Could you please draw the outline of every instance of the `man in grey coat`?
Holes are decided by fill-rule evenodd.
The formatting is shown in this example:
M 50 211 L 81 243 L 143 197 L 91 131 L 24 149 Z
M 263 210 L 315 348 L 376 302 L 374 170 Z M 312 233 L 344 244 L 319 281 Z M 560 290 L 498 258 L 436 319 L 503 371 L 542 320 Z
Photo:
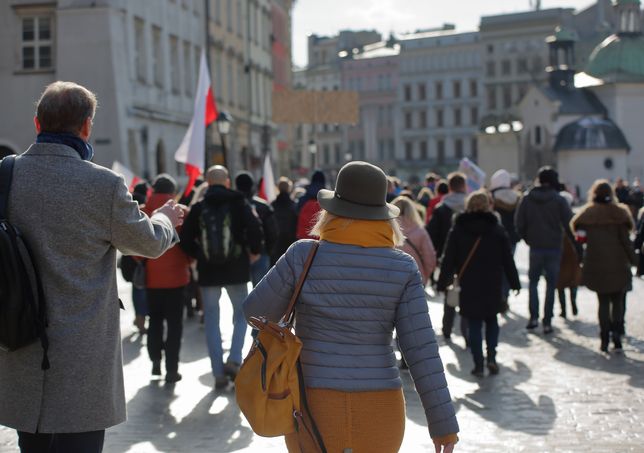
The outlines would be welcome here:
M 183 210 L 172 201 L 159 209 L 149 218 L 141 212 L 129 193 L 122 177 L 91 162 L 93 151 L 88 143 L 97 100 L 88 89 L 70 82 L 55 82 L 47 87 L 38 103 L 35 123 L 38 136 L 35 144 L 16 159 L 8 207 L 9 220 L 22 232 L 31 250 L 42 281 L 47 309 L 50 369 L 41 370 L 42 350 L 38 342 L 12 352 L 0 352 L 0 424 L 18 430 L 20 450 L 27 453 L 56 451 L 94 453 L 102 450 L 105 429 L 126 420 L 119 321 L 120 311 L 116 279 L 116 251 L 154 258 L 160 256 L 176 242 L 175 227 L 182 223 Z

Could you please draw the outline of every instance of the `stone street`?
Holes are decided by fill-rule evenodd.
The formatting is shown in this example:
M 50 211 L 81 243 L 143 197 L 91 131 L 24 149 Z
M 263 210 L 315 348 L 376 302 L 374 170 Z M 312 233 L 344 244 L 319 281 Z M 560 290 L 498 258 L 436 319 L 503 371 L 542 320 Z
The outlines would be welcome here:
M 600 354 L 599 348 L 596 295 L 582 287 L 578 293 L 579 317 L 554 318 L 555 333 L 545 337 L 540 329 L 528 334 L 524 328 L 527 321 L 527 248 L 521 244 L 516 257 L 524 288 L 518 298 L 511 298 L 511 311 L 501 319 L 501 334 L 498 358 L 501 368 L 500 375 L 478 379 L 471 376 L 472 360 L 461 337 L 454 335 L 452 344 L 441 343 L 441 352 L 461 429 L 457 452 L 644 452 L 644 282 L 634 278 L 634 291 L 628 294 L 627 335 L 623 353 Z M 105 453 L 194 452 L 285 452 L 282 438 L 266 439 L 254 435 L 236 407 L 233 390 L 214 392 L 202 325 L 195 319 L 185 321 L 180 370 L 185 379 L 173 386 L 166 386 L 162 380 L 151 379 L 150 364 L 145 347 L 145 339 L 133 332 L 131 303 L 122 317 L 123 346 L 129 421 L 107 431 Z M 408 372 L 403 372 L 407 405 L 407 423 L 402 453 L 433 452 L 423 412 Z M 2 428 L 0 432 L 0 453 L 17 452 L 14 431 Z M 440 325 L 442 305 L 436 297 L 428 303 L 434 324 Z M 226 300 L 221 303 L 223 320 L 231 319 L 230 303 Z M 121 284 L 121 297 L 129 302 L 129 285 Z M 231 325 L 227 322 L 222 327 L 229 342 Z M 558 301 L 555 306 L 555 315 L 559 313 Z

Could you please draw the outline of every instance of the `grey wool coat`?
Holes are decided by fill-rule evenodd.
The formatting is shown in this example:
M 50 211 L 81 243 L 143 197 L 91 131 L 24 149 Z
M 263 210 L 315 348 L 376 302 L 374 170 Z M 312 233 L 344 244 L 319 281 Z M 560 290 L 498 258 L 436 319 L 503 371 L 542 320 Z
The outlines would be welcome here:
M 42 280 L 47 307 L 50 369 L 41 371 L 42 349 L 39 342 L 13 352 L 0 352 L 0 424 L 22 431 L 49 433 L 69 433 L 101 430 L 125 421 L 126 417 L 119 322 L 120 313 L 116 276 L 116 250 L 152 258 L 159 256 L 175 243 L 176 235 L 168 217 L 159 214 L 149 218 L 140 212 L 137 203 L 133 201 L 122 178 L 110 170 L 82 160 L 73 148 L 57 144 L 35 144 L 16 159 L 9 201 L 9 219 L 24 235 L 31 249 Z
M 348 392 L 373 391 L 402 388 L 402 383 L 392 345 L 393 330 L 397 331 L 400 347 L 405 358 L 424 408 L 431 438 L 456 433 L 459 429 L 430 317 L 419 270 L 413 258 L 400 250 L 388 248 L 368 248 L 322 241 L 296 306 L 295 332 L 303 342 L 301 356 L 305 385 L 312 388 L 323 388 Z M 284 314 L 313 242 L 304 239 L 292 245 L 246 299 L 243 306 L 246 317 L 261 316 L 276 321 Z

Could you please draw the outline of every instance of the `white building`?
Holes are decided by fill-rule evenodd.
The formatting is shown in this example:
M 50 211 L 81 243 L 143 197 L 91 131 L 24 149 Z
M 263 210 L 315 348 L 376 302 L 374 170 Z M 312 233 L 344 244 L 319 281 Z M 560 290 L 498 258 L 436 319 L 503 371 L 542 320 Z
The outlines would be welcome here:
M 61 0 L 56 2 L 17 1 L 0 3 L 0 88 L 4 104 L 12 106 L 10 114 L 6 108 L 0 123 L 0 144 L 20 153 L 33 142 L 35 134 L 33 128 L 34 104 L 46 85 L 57 80 L 75 81 L 95 92 L 99 100 L 92 138 L 97 163 L 108 166 L 117 159 L 140 175 L 151 176 L 163 171 L 176 174 L 183 173 L 174 160 L 173 155 L 185 132 L 192 113 L 199 58 L 204 40 L 203 27 L 203 3 L 189 1 L 105 1 Z
M 477 160 L 477 144 L 476 139 L 482 106 L 482 58 L 478 32 L 456 33 L 451 26 L 444 29 L 403 36 L 400 41 L 401 49 L 399 66 L 400 70 L 398 89 L 398 134 L 397 158 L 400 176 L 413 179 L 420 178 L 431 168 L 443 173 L 455 169 L 463 156 Z

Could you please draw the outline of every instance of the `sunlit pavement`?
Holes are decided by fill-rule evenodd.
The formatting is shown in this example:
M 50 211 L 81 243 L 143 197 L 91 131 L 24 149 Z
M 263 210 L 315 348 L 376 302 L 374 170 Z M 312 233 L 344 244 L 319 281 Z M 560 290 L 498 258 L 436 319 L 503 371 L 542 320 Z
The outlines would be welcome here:
M 453 343 L 448 345 L 441 341 L 441 351 L 461 428 L 457 452 L 644 452 L 644 282 L 635 279 L 633 292 L 628 295 L 627 336 L 622 354 L 600 354 L 596 314 L 597 304 L 595 294 L 580 288 L 578 299 L 580 316 L 554 319 L 555 333 L 545 337 L 540 329 L 526 334 L 527 298 L 527 249 L 521 245 L 516 253 L 524 289 L 519 297 L 511 299 L 511 313 L 501 321 L 501 343 L 497 354 L 501 369 L 500 375 L 478 379 L 471 376 L 472 361 L 461 336 L 453 336 Z M 222 392 L 215 392 L 202 327 L 196 318 L 185 321 L 180 370 L 184 378 L 174 386 L 166 386 L 162 379 L 151 379 L 151 366 L 145 348 L 145 340 L 133 332 L 131 303 L 123 315 L 122 326 L 125 373 L 129 421 L 107 431 L 105 452 L 285 452 L 282 438 L 266 439 L 254 435 L 236 407 L 232 388 Z M 402 453 L 433 451 L 422 409 L 408 373 L 403 371 L 408 416 Z M 0 452 L 17 452 L 15 434 L 12 430 L 0 429 Z M 442 304 L 433 299 L 429 304 L 434 323 L 439 326 L 442 312 Z M 228 300 L 222 300 L 222 320 L 231 320 L 231 312 Z M 230 340 L 231 322 L 222 323 L 225 339 Z M 122 298 L 129 302 L 129 287 L 124 283 L 121 287 Z M 559 313 L 558 301 L 555 306 L 555 315 Z

